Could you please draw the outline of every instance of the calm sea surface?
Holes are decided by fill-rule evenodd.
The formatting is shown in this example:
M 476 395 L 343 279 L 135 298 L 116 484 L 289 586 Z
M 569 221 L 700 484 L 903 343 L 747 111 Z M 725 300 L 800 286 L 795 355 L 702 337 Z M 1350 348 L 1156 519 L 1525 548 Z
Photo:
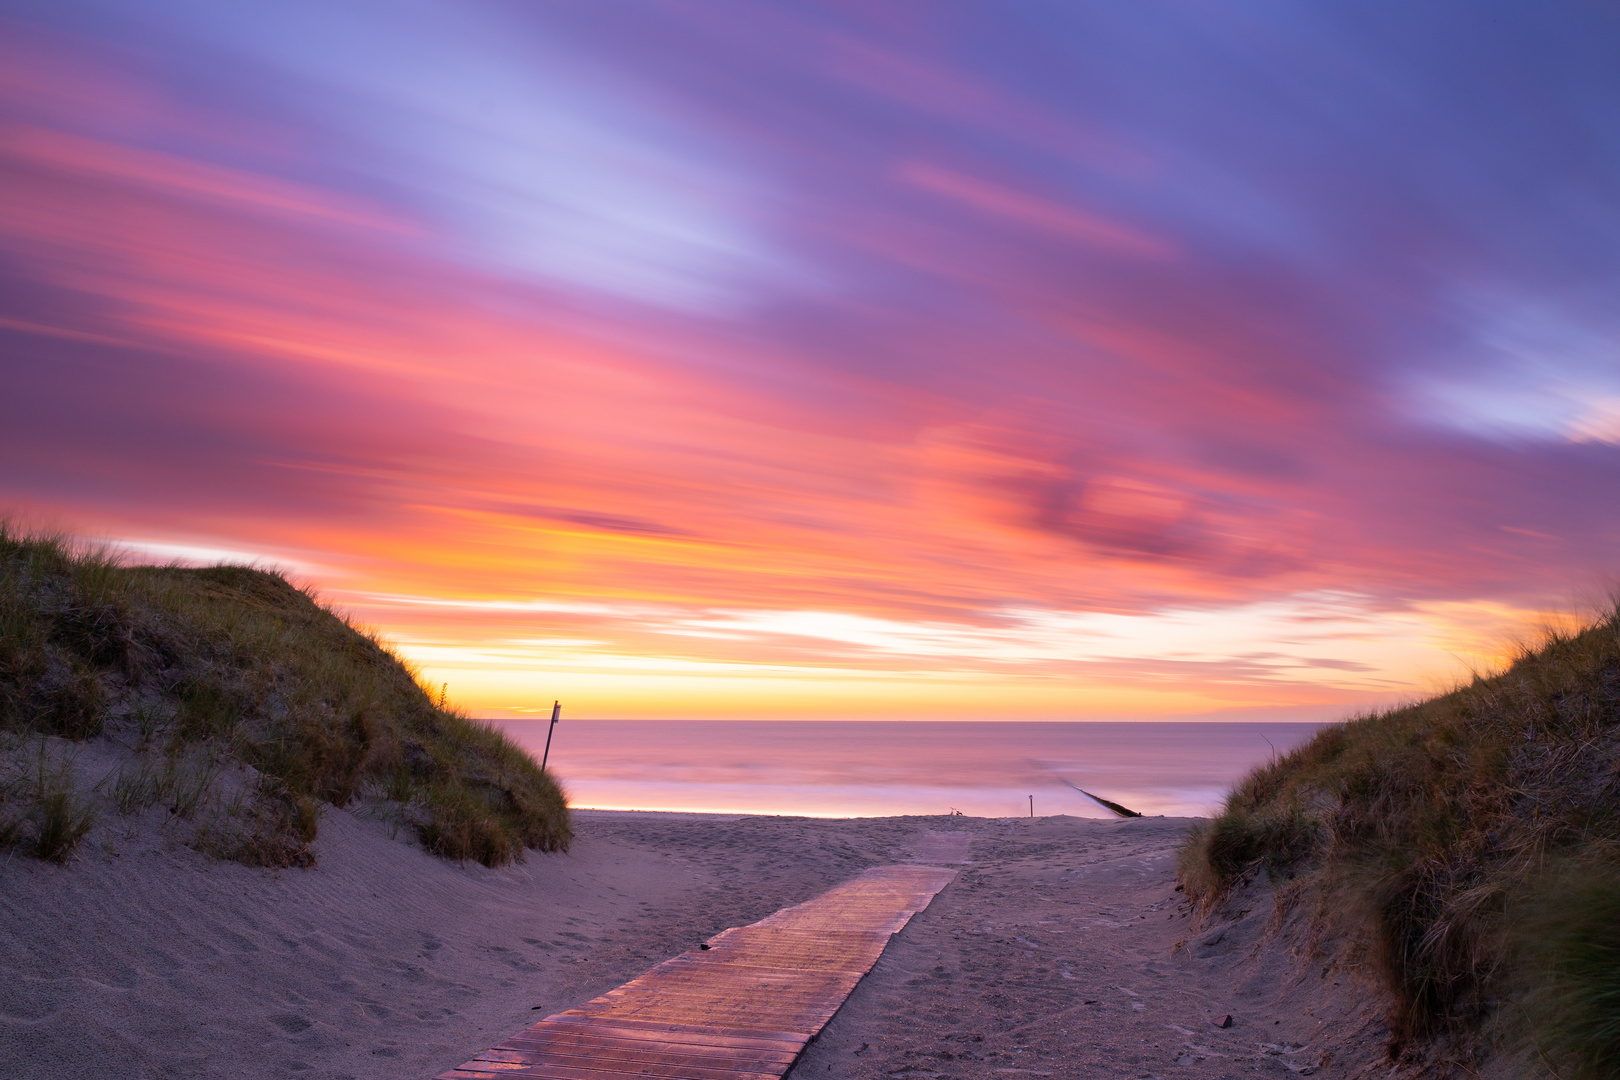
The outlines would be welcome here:
M 1325 725 L 1306 723 L 1080 723 L 781 721 L 562 721 L 556 728 L 549 763 L 577 807 L 839 816 L 963 813 L 984 817 L 1027 816 L 1032 795 L 1035 815 L 1111 816 L 1070 784 L 1148 814 L 1205 815 L 1218 807 L 1229 787 L 1252 767 L 1303 742 Z M 539 759 L 546 737 L 546 720 L 494 720 Z

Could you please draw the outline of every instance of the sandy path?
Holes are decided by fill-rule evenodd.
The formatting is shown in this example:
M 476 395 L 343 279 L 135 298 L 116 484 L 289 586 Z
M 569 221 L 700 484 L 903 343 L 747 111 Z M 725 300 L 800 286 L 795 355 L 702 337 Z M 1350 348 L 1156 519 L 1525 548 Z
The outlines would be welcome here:
M 789 1080 L 946 1077 L 1201 1078 L 1358 1074 L 1369 1066 L 1387 1072 L 1378 1042 L 1377 1007 L 1341 990 L 1348 982 L 1276 947 L 1259 948 L 1276 911 L 1269 891 L 1259 891 L 1245 917 L 1197 931 L 1174 883 L 1175 850 L 1190 821 L 1160 818 L 1113 822 L 1050 817 L 1033 821 L 954 819 L 970 839 L 972 862 L 898 938 L 789 1074 Z
M 383 1078 L 432 1076 L 543 1016 L 587 1000 L 729 926 L 745 924 L 814 895 L 871 865 L 893 861 L 918 825 L 880 821 L 851 826 L 791 819 L 581 813 L 573 852 L 499 870 L 445 863 L 370 820 L 333 810 L 323 818 L 316 868 L 275 873 L 212 861 L 175 844 L 151 824 L 119 818 L 96 828 L 73 863 L 64 868 L 13 855 L 0 865 L 0 1077 L 110 1077 Z
M 371 821 L 333 810 L 323 822 L 316 869 L 275 874 L 212 861 L 116 822 L 99 829 L 67 868 L 11 857 L 0 868 L 0 1075 L 22 1079 L 53 1077 L 425 1078 L 451 1067 L 547 1014 L 576 1006 L 727 927 L 747 924 L 881 863 L 961 858 L 964 832 L 970 864 L 899 937 L 791 1074 L 794 1078 L 917 1075 L 1221 1076 L 1316 1062 L 1311 1019 L 1270 1004 L 1280 973 L 1259 971 L 1242 955 L 1263 921 L 1259 913 L 1230 929 L 1221 943 L 1171 950 L 1188 931 L 1170 880 L 1174 846 L 1187 823 L 1158 819 L 1114 823 L 1084 820 L 870 819 L 856 821 L 581 812 L 574 851 L 495 871 L 444 863 Z M 1305 1049 L 1285 1056 L 1260 1049 L 1294 1039 Z M 1231 1030 L 1211 1027 L 1210 1016 L 1235 1014 Z

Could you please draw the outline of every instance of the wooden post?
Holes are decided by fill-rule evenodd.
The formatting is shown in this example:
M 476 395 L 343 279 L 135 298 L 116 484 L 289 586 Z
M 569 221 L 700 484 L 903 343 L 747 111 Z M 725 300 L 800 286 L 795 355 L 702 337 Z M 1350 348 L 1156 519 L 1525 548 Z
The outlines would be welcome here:
M 1033 820 L 1033 796 L 1030 794 L 1029 799 L 1030 808 L 1029 811 L 1029 817 Z
M 549 748 L 553 731 L 560 718 L 560 702 L 555 701 L 548 728 L 548 734 L 541 764 L 542 772 L 544 772 L 549 754 Z

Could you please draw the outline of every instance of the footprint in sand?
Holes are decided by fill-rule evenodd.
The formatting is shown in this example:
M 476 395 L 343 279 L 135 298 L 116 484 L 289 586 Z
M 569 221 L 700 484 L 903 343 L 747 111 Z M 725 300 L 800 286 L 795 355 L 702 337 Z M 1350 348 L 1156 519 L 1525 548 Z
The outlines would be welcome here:
M 8 998 L 0 1003 L 0 1015 L 8 1019 L 31 1022 L 44 1020 L 59 1011 L 59 1005 L 55 1000 L 30 993 L 16 998 Z
M 313 1021 L 302 1015 L 290 1013 L 282 1013 L 269 1016 L 270 1021 L 288 1035 L 295 1035 L 307 1030 L 313 1025 Z

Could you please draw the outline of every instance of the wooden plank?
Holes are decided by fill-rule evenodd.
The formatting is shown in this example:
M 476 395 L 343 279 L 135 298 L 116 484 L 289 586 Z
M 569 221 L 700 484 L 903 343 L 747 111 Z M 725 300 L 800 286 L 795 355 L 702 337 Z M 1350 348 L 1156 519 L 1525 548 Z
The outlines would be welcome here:
M 744 991 L 770 994 L 779 1001 L 803 997 L 822 998 L 840 989 L 846 994 L 859 981 L 860 973 L 843 971 L 821 972 L 790 969 L 781 971 L 760 967 L 733 967 L 729 964 L 694 965 L 686 970 L 666 970 L 608 992 L 592 1001 L 607 1004 L 625 999 L 667 994 L 699 995 L 710 994 L 734 1000 Z
M 854 987 L 852 982 L 847 989 L 828 987 L 827 993 L 815 994 L 774 993 L 769 999 L 739 1002 L 722 987 L 703 990 L 672 986 L 662 988 L 655 992 L 625 993 L 589 1004 L 584 1010 L 593 1014 L 646 1013 L 662 1001 L 686 1009 L 710 1007 L 717 1011 L 731 1010 L 741 1017 L 753 1017 L 766 1013 L 792 1013 L 804 1007 L 845 996 Z
M 677 1002 L 662 1005 L 650 1004 L 640 1008 L 629 1006 L 606 1015 L 606 1019 L 641 1018 L 673 1019 L 696 1026 L 711 1026 L 718 1030 L 737 1032 L 791 1032 L 806 1041 L 820 1028 L 815 1019 L 821 1012 L 807 1009 L 802 1011 L 761 1011 L 751 1016 L 729 1007 L 714 1007 L 701 1003 L 693 1005 Z
M 747 1058 L 770 1062 L 793 1059 L 796 1052 L 777 1048 L 740 1048 L 713 1044 L 656 1042 L 641 1040 L 600 1040 L 565 1031 L 554 1031 L 542 1039 L 527 1040 L 518 1045 L 494 1048 L 477 1056 L 476 1060 L 497 1060 L 520 1061 L 541 1053 L 567 1056 L 598 1055 L 636 1059 L 673 1055 L 686 1059 L 714 1058 L 728 1060 Z
M 812 994 L 794 994 L 780 989 L 768 997 L 749 1001 L 740 1001 L 724 987 L 690 987 L 678 985 L 668 985 L 661 987 L 638 988 L 633 991 L 617 991 L 585 1006 L 584 1010 L 593 1013 L 642 1012 L 662 1001 L 677 1003 L 686 1009 L 711 1004 L 718 1009 L 732 1008 L 740 1015 L 752 1016 L 762 1011 L 791 1012 L 806 1004 L 812 1004 L 825 1000 L 836 988 L 825 988 L 830 993 Z
M 509 1064 L 530 1068 L 549 1066 L 603 1070 L 618 1070 L 641 1076 L 658 1076 L 684 1078 L 688 1080 L 726 1080 L 738 1071 L 765 1073 L 787 1066 L 781 1062 L 750 1057 L 743 1052 L 719 1053 L 704 1055 L 688 1053 L 593 1054 L 567 1053 L 545 1050 L 509 1056 L 487 1052 L 468 1064 L 498 1064 L 504 1067 Z
M 778 1080 L 877 961 L 888 941 L 955 876 L 955 871 L 931 866 L 901 865 L 872 869 L 804 903 L 785 908 L 750 926 L 724 930 L 705 943 L 709 948 L 685 952 L 579 1007 L 547 1018 L 439 1078 L 443 1080 L 627 1080 Z
M 654 1076 L 636 1071 L 588 1068 L 554 1064 L 507 1066 L 495 1063 L 486 1063 L 487 1068 L 472 1062 L 440 1075 L 436 1080 L 624 1080 L 628 1077 Z M 764 1072 L 737 1070 L 724 1073 L 725 1080 L 779 1080 L 785 1070 L 772 1070 Z M 682 1073 L 660 1075 L 659 1080 L 682 1080 Z
M 618 989 L 646 985 L 711 981 L 722 985 L 752 984 L 811 985 L 844 979 L 849 973 L 840 969 L 825 970 L 760 968 L 757 972 L 734 968 L 702 953 L 665 962 Z M 762 963 L 774 958 L 762 951 L 756 958 Z
M 845 968 L 865 970 L 880 956 L 889 936 L 884 934 L 881 942 L 865 940 L 849 941 L 829 940 L 832 936 L 796 932 L 792 934 L 762 934 L 729 939 L 703 952 L 684 953 L 665 964 L 700 962 L 731 964 L 767 964 L 776 969 L 797 968 L 808 970 Z
M 709 978 L 700 981 L 662 980 L 610 992 L 584 1006 L 587 1010 L 598 1012 L 631 1008 L 642 1009 L 649 1002 L 661 1000 L 688 1002 L 709 1001 L 734 1004 L 738 1009 L 787 1008 L 806 1002 L 824 1001 L 831 997 L 846 996 L 858 980 L 852 975 L 849 979 L 820 983 L 807 987 L 749 981 L 729 986 Z M 740 993 L 758 994 L 753 1000 L 738 1000 Z
M 524 1055 L 539 1053 L 597 1054 L 623 1052 L 633 1056 L 639 1054 L 685 1054 L 698 1057 L 724 1055 L 744 1056 L 764 1062 L 790 1063 L 798 1053 L 797 1049 L 774 1048 L 770 1049 L 729 1047 L 713 1044 L 678 1043 L 631 1040 L 598 1039 L 558 1032 L 545 1039 L 514 1042 L 485 1052 L 479 1059 L 496 1059 L 497 1055 L 514 1054 L 513 1060 L 522 1060 Z
M 533 1051 L 514 1056 L 510 1060 L 532 1066 L 555 1064 L 572 1067 L 603 1069 L 615 1068 L 643 1075 L 663 1075 L 673 1073 L 696 1073 L 692 1080 L 700 1080 L 713 1074 L 723 1075 L 740 1070 L 759 1072 L 767 1072 L 790 1064 L 771 1059 L 761 1059 L 739 1051 L 702 1054 L 668 1052 L 664 1053 L 647 1052 L 639 1053 L 578 1052 L 568 1053 L 549 1049 Z M 508 1059 L 491 1056 L 487 1053 L 474 1060 L 480 1062 Z
M 735 1061 L 744 1059 L 768 1065 L 791 1063 L 797 1053 L 778 1050 L 746 1049 L 700 1044 L 683 1044 L 598 1040 L 557 1033 L 551 1037 L 526 1043 L 524 1049 L 495 1048 L 478 1055 L 475 1061 L 529 1061 L 540 1055 L 622 1060 L 672 1060 L 695 1061 L 716 1060 Z
M 701 1041 L 709 1039 L 733 1039 L 742 1044 L 752 1045 L 765 1043 L 792 1044 L 799 1049 L 808 1039 L 803 1033 L 746 1031 L 731 1033 L 711 1027 L 680 1024 L 675 1022 L 644 1020 L 632 1018 L 590 1016 L 571 1010 L 549 1018 L 541 1023 L 549 1027 L 552 1023 L 595 1031 L 612 1031 L 615 1036 L 682 1041 Z

